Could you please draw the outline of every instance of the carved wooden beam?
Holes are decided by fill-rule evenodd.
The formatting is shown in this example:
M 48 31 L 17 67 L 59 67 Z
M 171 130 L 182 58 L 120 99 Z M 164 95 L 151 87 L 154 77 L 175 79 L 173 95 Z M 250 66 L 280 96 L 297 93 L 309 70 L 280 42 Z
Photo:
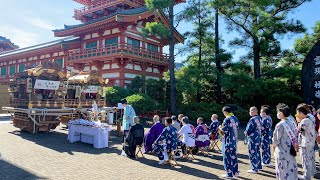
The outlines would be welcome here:
M 75 63 L 73 66 L 74 68 L 80 71 L 83 71 L 86 65 L 85 63 Z
M 141 62 L 140 65 L 141 65 L 141 69 L 144 71 L 146 71 L 147 68 L 150 67 L 150 63 L 148 62 Z
M 105 61 L 93 61 L 92 64 L 94 66 L 100 71 L 101 71 L 105 63 L 103 62 Z

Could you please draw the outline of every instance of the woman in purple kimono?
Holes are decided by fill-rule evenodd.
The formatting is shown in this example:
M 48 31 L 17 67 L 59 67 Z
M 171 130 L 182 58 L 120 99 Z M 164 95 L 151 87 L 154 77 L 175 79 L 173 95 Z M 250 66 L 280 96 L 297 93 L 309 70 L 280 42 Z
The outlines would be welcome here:
M 148 133 L 146 133 L 144 139 L 144 143 L 145 153 L 151 152 L 152 150 L 152 145 L 157 138 L 159 137 L 162 132 L 164 128 L 162 123 L 158 120 L 160 119 L 158 115 L 155 115 L 153 118 L 154 124 L 150 129 Z
M 195 145 L 200 148 L 208 146 L 210 144 L 210 140 L 209 138 L 207 125 L 204 122 L 203 124 L 203 119 L 204 118 L 200 117 L 197 119 L 197 123 L 198 125 L 195 130 L 195 134 L 196 138 Z

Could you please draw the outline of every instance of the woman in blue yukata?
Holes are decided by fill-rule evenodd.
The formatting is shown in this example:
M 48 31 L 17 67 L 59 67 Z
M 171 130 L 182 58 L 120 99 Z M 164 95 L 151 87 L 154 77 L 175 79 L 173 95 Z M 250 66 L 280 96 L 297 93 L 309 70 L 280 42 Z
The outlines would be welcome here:
M 217 114 L 213 114 L 211 118 L 211 122 L 212 121 L 209 127 L 208 128 L 209 131 L 211 131 L 210 133 L 210 137 L 213 141 L 214 140 L 219 138 L 218 129 L 221 124 L 218 120 L 218 116 Z
M 246 172 L 254 174 L 258 173 L 258 171 L 262 169 L 261 160 L 260 148 L 261 142 L 261 128 L 260 119 L 258 115 L 258 109 L 255 107 L 251 107 L 250 110 L 249 115 L 250 113 L 251 118 L 248 123 L 245 132 L 245 134 L 248 138 L 248 147 L 250 163 L 251 169 Z
M 177 149 L 178 139 L 178 134 L 176 130 L 172 125 L 172 120 L 171 118 L 167 118 L 165 121 L 165 123 L 166 127 L 164 128 L 162 132 L 158 138 L 154 143 L 153 147 L 160 161 L 159 160 L 159 164 L 163 164 L 164 162 L 168 160 L 168 156 L 167 151 L 174 151 Z
M 265 166 L 270 167 L 271 165 L 271 155 L 270 146 L 272 143 L 272 120 L 270 117 L 270 111 L 268 107 L 266 106 L 262 106 L 260 113 L 261 119 L 261 133 L 262 133 L 261 137 L 261 141 L 262 145 L 261 144 L 262 154 L 262 165 Z
M 277 104 L 277 118 L 281 120 L 276 126 L 274 131 L 272 141 L 273 139 L 273 145 L 275 161 L 276 179 L 281 180 L 297 180 L 298 178 L 297 163 L 295 157 L 297 151 L 298 153 L 299 147 L 296 137 L 294 133 L 294 125 L 287 120 L 290 115 L 290 108 L 285 104 Z
M 299 176 L 299 179 L 303 179 L 310 180 L 314 176 L 315 170 L 315 153 L 314 148 L 316 137 L 315 130 L 315 126 L 313 120 L 311 120 L 308 114 L 309 107 L 305 104 L 299 104 L 296 110 L 299 121 L 300 122 L 298 126 L 299 132 L 299 136 L 298 140 L 300 148 L 300 154 L 302 162 L 302 166 L 305 173 L 301 176 Z
M 237 121 L 238 121 L 233 114 L 230 107 L 226 106 L 222 109 L 222 111 L 226 118 L 224 119 L 223 124 L 219 126 L 219 131 L 224 135 L 222 143 L 222 150 L 224 167 L 226 171 L 226 174 L 221 177 L 226 178 L 232 179 L 234 175 L 235 176 L 239 175 L 238 167 L 237 150 L 237 142 L 238 136 L 237 129 L 238 131 Z

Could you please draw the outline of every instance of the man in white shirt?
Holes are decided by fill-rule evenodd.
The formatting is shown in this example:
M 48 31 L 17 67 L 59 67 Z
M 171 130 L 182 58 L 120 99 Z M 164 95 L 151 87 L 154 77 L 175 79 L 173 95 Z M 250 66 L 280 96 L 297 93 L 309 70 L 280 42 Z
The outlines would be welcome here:
M 182 138 L 181 143 L 180 143 L 182 148 L 183 154 L 186 149 L 186 147 L 194 147 L 195 145 L 195 127 L 194 129 L 193 125 L 189 124 L 189 119 L 187 117 L 183 117 L 181 121 L 182 121 L 183 125 L 183 126 L 178 133 Z

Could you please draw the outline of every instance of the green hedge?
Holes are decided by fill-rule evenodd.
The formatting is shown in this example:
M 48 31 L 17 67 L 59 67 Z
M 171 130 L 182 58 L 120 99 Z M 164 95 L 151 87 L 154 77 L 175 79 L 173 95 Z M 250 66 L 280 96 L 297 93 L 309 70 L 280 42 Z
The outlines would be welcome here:
M 157 102 L 152 99 L 148 96 L 143 94 L 133 94 L 133 95 L 126 97 L 128 104 L 132 105 L 135 110 L 135 111 L 137 115 L 145 112 L 152 111 L 156 110 L 158 107 L 159 106 Z
M 117 102 L 118 103 L 120 102 L 122 98 L 126 98 L 128 96 L 132 94 L 129 90 L 119 87 L 113 86 L 115 87 L 107 87 L 106 90 L 106 101 L 108 106 L 117 106 Z
M 222 122 L 225 117 L 224 116 L 222 112 L 222 108 L 225 106 L 213 103 L 210 104 L 206 103 L 191 103 L 189 104 L 181 105 L 178 110 L 178 112 L 184 114 L 184 115 L 189 117 L 189 118 L 192 122 L 196 122 L 197 117 L 202 117 L 207 124 L 211 123 L 211 118 L 212 114 L 217 114 L 218 116 L 219 121 Z M 248 121 L 250 118 L 249 111 L 247 110 L 239 110 L 234 112 L 235 116 L 238 118 L 242 125 L 242 126 L 246 125 Z

